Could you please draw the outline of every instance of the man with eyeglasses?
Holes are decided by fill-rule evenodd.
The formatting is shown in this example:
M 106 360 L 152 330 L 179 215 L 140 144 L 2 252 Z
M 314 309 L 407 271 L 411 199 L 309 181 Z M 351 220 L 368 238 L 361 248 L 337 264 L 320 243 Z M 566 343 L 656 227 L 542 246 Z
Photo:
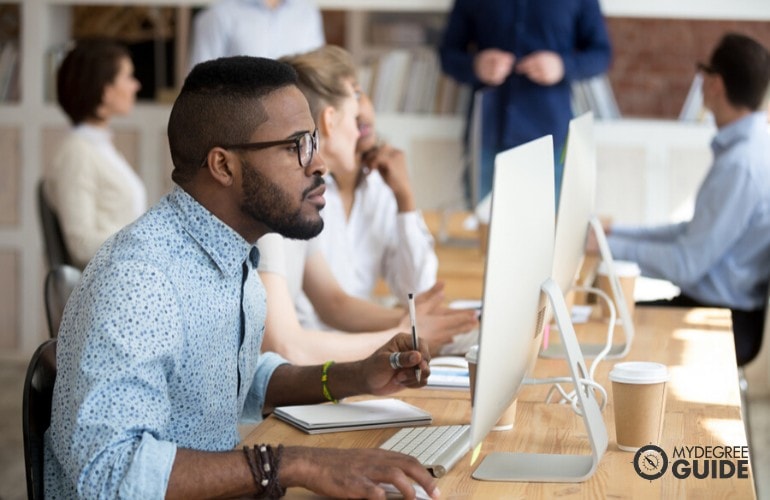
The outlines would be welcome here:
M 384 497 L 383 484 L 394 484 L 408 499 L 414 496 L 413 482 L 438 497 L 435 481 L 415 459 L 378 449 L 349 450 L 261 445 L 252 449 L 232 450 L 239 440 L 237 424 L 248 419 L 259 420 L 277 406 L 329 401 L 362 393 L 383 395 L 426 384 L 416 378 L 415 367 L 428 374 L 428 352 L 413 350 L 411 336 L 400 333 L 361 362 L 294 367 L 274 353 L 260 354 L 266 312 L 265 291 L 255 270 L 260 257 L 254 242 L 269 231 L 296 238 L 311 238 L 321 231 L 325 166 L 317 152 L 318 140 L 308 103 L 296 85 L 296 73 L 286 64 L 267 59 L 235 57 L 201 63 L 189 74 L 170 114 L 168 130 L 176 187 L 142 217 L 110 238 L 92 259 L 65 312 L 58 343 L 58 371 L 52 406 L 51 426 L 45 436 L 45 495 L 54 498 L 197 498 L 258 496 L 269 498 L 281 497 L 287 487 L 301 486 L 330 497 Z
M 761 345 L 766 294 L 770 275 L 770 144 L 767 114 L 761 110 L 770 79 L 770 55 L 764 47 L 751 38 L 738 34 L 727 34 L 720 41 L 707 64 L 698 64 L 697 68 L 703 73 L 703 103 L 713 114 L 718 131 L 712 142 L 713 163 L 698 191 L 692 220 L 676 224 L 648 228 L 611 226 L 608 238 L 613 257 L 638 262 L 643 275 L 671 281 L 681 289 L 681 295 L 670 300 L 656 301 L 650 304 L 690 307 L 702 305 L 731 308 L 738 365 L 746 364 L 758 353 Z

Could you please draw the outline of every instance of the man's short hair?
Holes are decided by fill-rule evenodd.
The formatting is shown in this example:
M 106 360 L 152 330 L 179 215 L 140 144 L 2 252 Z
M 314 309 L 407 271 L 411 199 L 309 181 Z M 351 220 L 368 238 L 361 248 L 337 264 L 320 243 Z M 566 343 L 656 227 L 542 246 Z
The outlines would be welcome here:
M 196 65 L 188 75 L 171 111 L 167 130 L 173 166 L 172 179 L 179 185 L 190 181 L 201 166 L 210 149 L 219 145 L 249 142 L 253 133 L 267 118 L 261 100 L 275 90 L 298 84 L 296 73 L 289 65 L 271 59 L 242 56 L 236 56 L 207 61 Z
M 734 106 L 744 106 L 756 111 L 760 108 L 765 98 L 770 80 L 770 54 L 765 47 L 750 37 L 735 33 L 728 33 L 721 40 L 713 52 L 709 64 L 710 70 L 720 75 L 724 82 L 728 99 Z

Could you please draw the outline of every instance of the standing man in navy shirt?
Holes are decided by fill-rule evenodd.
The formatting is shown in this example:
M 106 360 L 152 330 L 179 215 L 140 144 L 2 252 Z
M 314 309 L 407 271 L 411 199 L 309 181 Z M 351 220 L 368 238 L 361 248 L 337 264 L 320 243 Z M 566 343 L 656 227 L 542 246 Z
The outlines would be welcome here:
M 482 159 L 478 194 L 480 200 L 491 191 L 495 154 L 551 133 L 554 140 L 556 192 L 558 201 L 563 166 L 561 159 L 571 116 L 571 82 L 601 74 L 607 70 L 611 56 L 611 48 L 603 17 L 597 0 L 456 0 L 439 50 L 443 71 L 462 83 L 472 84 L 474 90 L 486 89 L 483 100 L 481 150 Z

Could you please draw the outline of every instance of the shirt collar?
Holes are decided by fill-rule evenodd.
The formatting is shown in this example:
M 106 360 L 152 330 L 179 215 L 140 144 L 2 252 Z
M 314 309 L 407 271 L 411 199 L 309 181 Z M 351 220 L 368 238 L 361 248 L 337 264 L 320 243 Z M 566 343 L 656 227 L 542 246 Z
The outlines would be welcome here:
M 179 186 L 174 186 L 169 196 L 169 200 L 178 211 L 185 231 L 196 241 L 223 273 L 229 276 L 241 275 L 243 262 L 248 258 L 256 269 L 259 259 L 259 253 L 254 245 L 250 244 L 234 230 L 214 215 Z
M 768 125 L 766 112 L 761 111 L 757 111 L 732 122 L 720 128 L 711 143 L 712 149 L 716 154 L 727 149 L 736 142 L 749 136 L 755 128 L 760 127 L 766 129 Z
M 95 141 L 102 141 L 111 142 L 113 135 L 111 130 L 106 127 L 98 127 L 84 122 L 77 125 L 74 129 L 77 134 Z

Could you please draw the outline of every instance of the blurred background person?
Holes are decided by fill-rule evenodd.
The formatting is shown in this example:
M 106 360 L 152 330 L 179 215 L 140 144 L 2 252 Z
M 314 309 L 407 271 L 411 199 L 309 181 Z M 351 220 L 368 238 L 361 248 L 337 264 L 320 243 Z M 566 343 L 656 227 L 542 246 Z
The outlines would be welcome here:
M 342 289 L 319 247 L 320 240 L 316 238 L 309 241 L 289 239 L 273 233 L 259 239 L 260 260 L 258 270 L 267 292 L 268 310 L 263 348 L 280 354 L 293 362 L 301 364 L 327 359 L 356 359 L 397 332 L 409 330 L 409 316 L 403 308 L 384 307 L 371 301 L 353 297 Z M 308 100 L 316 124 L 319 153 L 327 167 L 332 164 L 345 165 L 348 171 L 359 170 L 358 161 L 354 153 L 359 135 L 357 119 L 359 112 L 358 98 L 355 88 L 355 70 L 345 50 L 328 46 L 314 51 L 281 59 L 297 70 L 299 81 L 298 86 Z M 420 334 L 430 345 L 432 352 L 452 341 L 454 335 L 469 331 L 478 325 L 473 311 L 455 311 L 444 307 L 443 285 L 438 284 L 421 295 L 417 301 Z M 306 319 L 317 317 L 325 329 Z M 395 208 L 390 216 L 395 219 Z
M 147 209 L 147 195 L 143 182 L 114 145 L 110 123 L 114 117 L 127 115 L 132 112 L 140 86 L 134 75 L 134 66 L 127 48 L 111 41 L 94 39 L 80 42 L 66 55 L 57 73 L 57 97 L 59 105 L 69 118 L 73 128 L 58 149 L 51 167 L 44 176 L 44 194 L 58 217 L 67 249 L 76 265 L 83 268 L 107 238 L 134 220 Z
M 607 70 L 611 57 L 610 42 L 598 0 L 455 0 L 439 49 L 442 70 L 459 82 L 472 85 L 474 91 L 485 89 L 481 111 L 481 164 L 478 181 L 479 189 L 477 202 L 489 194 L 492 187 L 494 158 L 497 153 L 549 134 L 553 135 L 556 199 L 558 204 L 563 167 L 563 153 L 569 121 L 572 117 L 571 96 L 571 82 L 599 75 Z
M 244 55 L 274 58 L 308 51 L 322 46 L 325 41 L 321 13 L 315 1 L 309 0 L 221 0 L 196 15 L 193 26 L 189 69 L 199 62 L 226 56 Z
M 691 307 L 707 306 L 731 308 L 737 360 L 739 365 L 747 364 L 761 348 L 768 284 L 770 279 L 770 139 L 764 102 L 770 80 L 770 54 L 765 47 L 745 35 L 731 33 L 724 36 L 713 51 L 708 63 L 699 63 L 698 68 L 703 76 L 703 105 L 712 112 L 718 131 L 711 143 L 713 162 L 697 193 L 692 219 L 680 223 L 651 227 L 612 226 L 606 230 L 613 257 L 637 262 L 644 276 L 667 280 L 680 288 L 681 294 L 671 299 L 652 301 L 640 305 Z
M 346 293 L 365 300 L 375 300 L 377 282 L 384 279 L 390 293 L 405 306 L 408 294 L 424 292 L 436 283 L 438 259 L 434 251 L 434 241 L 416 204 L 404 153 L 388 144 L 379 143 L 375 131 L 375 114 L 370 98 L 361 92 L 356 82 L 356 69 L 348 52 L 340 47 L 328 45 L 320 49 L 293 58 L 300 74 L 300 81 L 308 84 L 302 88 L 309 100 L 322 102 L 330 100 L 324 95 L 334 74 L 328 68 L 336 68 L 337 77 L 353 88 L 358 99 L 357 130 L 358 139 L 348 151 L 344 149 L 324 157 L 328 172 L 327 176 L 326 206 L 322 213 L 325 228 L 318 237 L 320 249 L 337 281 Z M 320 328 L 327 327 L 310 310 L 300 312 L 304 325 Z M 319 121 L 327 119 L 328 112 L 319 110 Z M 323 130 L 328 126 L 322 122 L 319 129 Z

